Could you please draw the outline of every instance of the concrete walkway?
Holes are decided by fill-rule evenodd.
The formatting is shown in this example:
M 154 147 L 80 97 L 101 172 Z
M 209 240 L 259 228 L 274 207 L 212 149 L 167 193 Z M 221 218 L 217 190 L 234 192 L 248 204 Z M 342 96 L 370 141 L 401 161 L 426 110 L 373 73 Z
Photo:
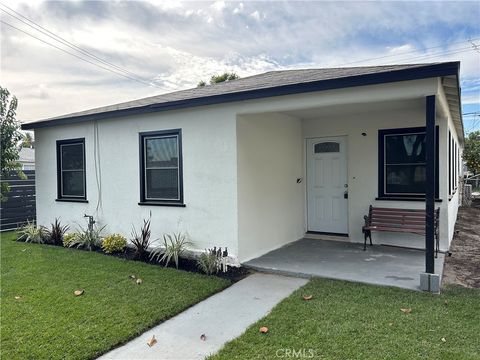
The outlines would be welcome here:
M 126 359 L 130 360 L 163 359 L 203 359 L 207 356 L 215 353 L 227 342 L 239 336 L 252 324 L 263 317 L 279 302 L 301 286 L 305 285 L 307 280 L 299 278 L 288 277 L 277 275 L 256 273 L 240 281 L 223 291 L 208 298 L 167 321 L 150 330 L 128 343 L 104 355 L 98 359 Z M 154 334 L 158 341 L 151 349 L 146 343 Z M 200 339 L 202 334 L 206 334 L 206 342 Z

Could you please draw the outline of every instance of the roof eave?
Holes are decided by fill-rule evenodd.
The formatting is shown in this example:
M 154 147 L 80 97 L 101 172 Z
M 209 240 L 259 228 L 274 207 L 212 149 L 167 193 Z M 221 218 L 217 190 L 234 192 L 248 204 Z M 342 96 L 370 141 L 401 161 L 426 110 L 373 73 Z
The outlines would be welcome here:
M 460 62 L 447 62 L 449 63 L 434 64 L 421 67 L 378 73 L 369 74 L 294 84 L 229 93 L 169 102 L 154 104 L 138 107 L 84 115 L 44 120 L 22 124 L 22 130 L 29 130 L 60 125 L 64 125 L 95 120 L 107 119 L 142 114 L 201 106 L 272 97 L 352 87 L 378 84 L 443 76 L 454 75 L 458 77 Z

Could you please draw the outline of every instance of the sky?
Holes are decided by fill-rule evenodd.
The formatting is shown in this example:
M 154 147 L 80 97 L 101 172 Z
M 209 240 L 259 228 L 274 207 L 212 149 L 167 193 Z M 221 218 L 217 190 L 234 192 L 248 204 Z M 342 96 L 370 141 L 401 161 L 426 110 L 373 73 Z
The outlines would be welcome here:
M 202 79 L 207 81 L 212 74 L 232 71 L 243 77 L 272 70 L 453 61 L 461 61 L 462 102 L 466 132 L 480 128 L 480 1 L 458 2 L 341 2 L 277 2 L 222 2 L 132 1 L 124 2 L 102 1 L 27 1 L 0 0 L 1 30 L 0 85 L 9 89 L 19 100 L 17 118 L 25 122 L 193 87 Z M 44 28 L 31 28 L 25 17 Z M 65 40 L 84 51 L 80 52 L 65 45 Z M 55 40 L 60 36 L 64 44 Z

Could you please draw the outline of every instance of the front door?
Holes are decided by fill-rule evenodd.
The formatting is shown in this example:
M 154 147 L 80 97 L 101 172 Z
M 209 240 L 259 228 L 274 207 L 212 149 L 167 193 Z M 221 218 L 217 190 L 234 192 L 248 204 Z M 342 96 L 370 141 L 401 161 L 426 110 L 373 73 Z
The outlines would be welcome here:
M 306 143 L 307 149 L 307 179 L 308 231 L 344 234 L 348 234 L 348 195 L 347 172 L 347 144 L 345 136 L 335 137 L 307 139 Z

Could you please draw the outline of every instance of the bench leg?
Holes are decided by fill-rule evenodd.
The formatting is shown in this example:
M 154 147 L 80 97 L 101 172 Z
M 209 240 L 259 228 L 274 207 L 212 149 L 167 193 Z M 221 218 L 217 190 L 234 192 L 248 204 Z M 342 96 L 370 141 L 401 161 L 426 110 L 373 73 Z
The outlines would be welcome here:
M 364 230 L 364 246 L 363 250 L 366 251 L 367 239 L 368 237 L 370 240 L 370 245 L 372 245 L 371 235 L 371 231 L 369 230 Z

